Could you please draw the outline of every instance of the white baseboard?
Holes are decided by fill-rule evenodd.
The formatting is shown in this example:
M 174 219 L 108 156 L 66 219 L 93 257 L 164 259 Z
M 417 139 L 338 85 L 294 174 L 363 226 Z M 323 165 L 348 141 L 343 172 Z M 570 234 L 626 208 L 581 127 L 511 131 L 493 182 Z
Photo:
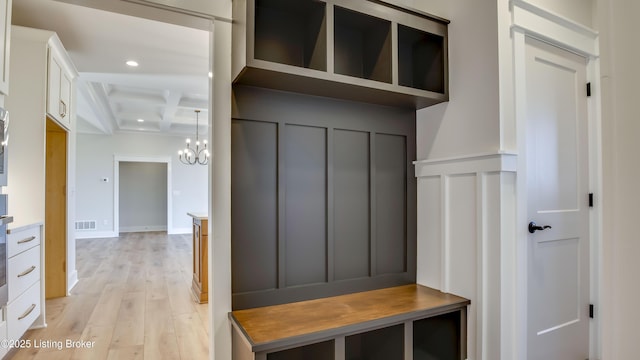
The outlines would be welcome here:
M 74 270 L 70 275 L 68 279 L 68 287 L 67 294 L 70 295 L 72 290 L 78 282 L 78 274 L 77 270 Z
M 76 239 L 84 239 L 105 238 L 109 238 L 118 237 L 117 233 L 113 231 L 99 231 L 101 232 L 93 231 L 76 231 Z
M 166 225 L 161 225 L 159 226 L 138 226 L 124 227 L 120 227 L 119 231 L 122 233 L 135 232 L 143 232 L 160 231 L 164 231 L 168 230 Z
M 192 228 L 190 227 L 186 227 L 188 228 L 173 228 L 167 232 L 169 233 L 167 234 L 191 234 L 192 232 Z

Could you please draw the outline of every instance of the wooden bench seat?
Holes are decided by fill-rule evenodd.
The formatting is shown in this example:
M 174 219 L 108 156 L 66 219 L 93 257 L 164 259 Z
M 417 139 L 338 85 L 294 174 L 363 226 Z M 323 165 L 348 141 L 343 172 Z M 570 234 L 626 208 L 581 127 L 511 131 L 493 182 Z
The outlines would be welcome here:
M 343 358 L 346 336 L 363 333 L 405 323 L 404 336 L 404 358 L 408 358 L 407 352 L 412 352 L 413 344 L 412 333 L 413 321 L 456 312 L 460 313 L 460 331 L 459 338 L 460 354 L 466 357 L 466 307 L 470 302 L 466 299 L 419 285 L 414 284 L 294 303 L 250 309 L 233 311 L 229 315 L 234 328 L 234 359 L 264 359 L 271 353 L 330 340 L 335 342 L 335 359 Z

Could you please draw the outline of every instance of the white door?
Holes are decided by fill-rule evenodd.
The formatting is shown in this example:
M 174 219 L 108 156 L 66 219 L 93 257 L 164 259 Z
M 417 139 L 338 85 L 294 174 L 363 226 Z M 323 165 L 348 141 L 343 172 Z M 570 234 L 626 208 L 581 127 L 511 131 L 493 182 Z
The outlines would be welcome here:
M 586 60 L 572 53 L 532 39 L 526 39 L 526 118 L 528 213 L 529 220 L 544 228 L 528 235 L 528 271 L 527 293 L 528 360 L 586 360 L 589 355 L 589 286 L 588 177 Z

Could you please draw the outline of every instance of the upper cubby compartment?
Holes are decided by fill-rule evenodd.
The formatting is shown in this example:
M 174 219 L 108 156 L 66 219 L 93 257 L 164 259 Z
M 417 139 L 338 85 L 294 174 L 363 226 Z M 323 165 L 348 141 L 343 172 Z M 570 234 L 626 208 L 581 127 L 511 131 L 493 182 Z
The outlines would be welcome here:
M 287 0 L 255 0 L 255 45 L 254 50 L 255 58 L 268 61 L 317 70 L 326 71 L 326 52 L 327 48 L 326 37 L 326 30 L 325 3 L 316 1 L 306 0 L 291 1 Z
M 432 34 L 403 25 L 398 25 L 398 63 L 399 85 L 440 93 L 445 93 L 445 54 L 444 37 L 439 35 Z
M 391 45 L 391 22 L 337 6 L 334 9 L 334 53 L 335 73 L 372 80 L 390 83 L 392 82 Z
M 232 75 L 235 83 L 313 95 L 401 107 L 422 108 L 448 100 L 447 20 L 389 5 L 380 1 L 326 0 L 233 0 Z

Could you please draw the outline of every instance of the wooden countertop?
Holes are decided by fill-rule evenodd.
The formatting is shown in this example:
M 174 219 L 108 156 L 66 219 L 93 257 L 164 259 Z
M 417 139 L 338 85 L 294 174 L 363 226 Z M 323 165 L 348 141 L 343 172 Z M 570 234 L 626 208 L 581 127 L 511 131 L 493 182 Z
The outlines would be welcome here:
M 207 213 L 193 212 L 188 212 L 187 215 L 195 219 L 203 220 L 207 220 L 208 219 L 208 215 Z
M 471 302 L 467 299 L 419 285 L 408 285 L 286 304 L 250 309 L 233 311 L 229 315 L 233 324 L 240 329 L 251 345 L 253 352 L 263 351 L 304 341 L 319 341 L 345 333 L 359 332 L 371 328 L 396 324 L 410 319 L 426 317 L 456 310 L 465 307 Z

